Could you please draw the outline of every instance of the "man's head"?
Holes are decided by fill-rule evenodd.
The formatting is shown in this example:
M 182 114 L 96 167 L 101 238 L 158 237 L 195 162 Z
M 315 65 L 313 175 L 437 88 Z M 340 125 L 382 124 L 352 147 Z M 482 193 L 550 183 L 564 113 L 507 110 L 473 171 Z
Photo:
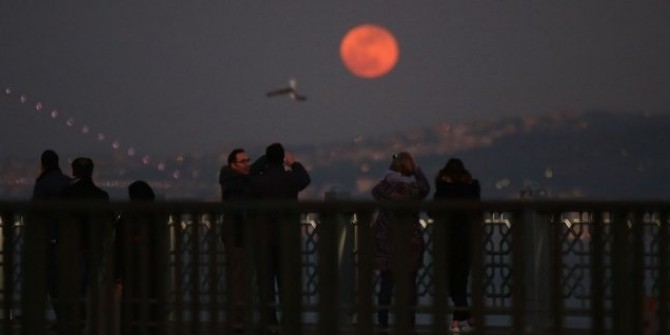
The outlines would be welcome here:
M 243 148 L 237 148 L 230 153 L 228 157 L 228 165 L 234 170 L 240 173 L 245 175 L 249 174 L 250 168 L 250 159 L 248 155 Z
M 284 150 L 283 146 L 279 143 L 273 143 L 266 148 L 266 156 L 268 163 L 281 164 L 285 163 L 284 162 Z
M 79 157 L 74 160 L 71 165 L 72 169 L 72 175 L 76 178 L 81 178 L 88 179 L 92 178 L 93 171 L 94 165 L 93 161 L 89 158 L 85 157 Z
M 40 159 L 41 163 L 42 170 L 45 171 L 58 170 L 59 168 L 59 157 L 55 151 L 51 150 L 45 150 L 42 154 Z

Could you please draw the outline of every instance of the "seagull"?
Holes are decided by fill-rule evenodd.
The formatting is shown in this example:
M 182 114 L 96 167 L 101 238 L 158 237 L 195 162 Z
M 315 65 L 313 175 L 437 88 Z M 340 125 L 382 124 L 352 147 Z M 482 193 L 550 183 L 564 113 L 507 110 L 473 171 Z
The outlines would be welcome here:
M 289 86 L 281 88 L 271 91 L 267 93 L 267 97 L 272 97 L 274 96 L 288 94 L 290 98 L 296 101 L 304 101 L 307 99 L 305 96 L 301 95 L 296 91 L 297 81 L 294 79 L 289 79 Z

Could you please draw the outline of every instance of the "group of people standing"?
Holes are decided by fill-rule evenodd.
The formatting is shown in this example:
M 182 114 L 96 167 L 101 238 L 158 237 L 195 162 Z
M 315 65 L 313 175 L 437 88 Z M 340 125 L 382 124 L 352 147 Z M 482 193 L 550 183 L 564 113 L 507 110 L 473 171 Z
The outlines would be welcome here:
M 392 298 L 395 279 L 398 271 L 410 270 L 399 276 L 409 280 L 411 305 L 415 306 L 417 302 L 416 281 L 417 273 L 423 262 L 424 247 L 423 232 L 419 219 L 419 213 L 386 212 L 382 211 L 376 217 L 371 227 L 374 240 L 374 265 L 380 276 L 380 290 L 378 298 L 378 323 L 384 334 L 389 326 L 389 306 Z M 242 149 L 234 149 L 228 157 L 228 164 L 221 168 L 219 179 L 223 201 L 240 201 L 253 199 L 296 200 L 299 192 L 309 185 L 311 179 L 304 167 L 277 142 L 266 148 L 266 154 L 252 164 L 247 152 Z M 240 211 L 225 215 L 223 239 L 230 264 L 227 274 L 227 281 L 236 287 L 232 291 L 232 298 L 237 306 L 244 306 L 242 294 L 246 291 L 245 268 L 245 244 L 254 241 L 254 247 L 266 256 L 258 270 L 264 273 L 260 289 L 263 306 L 270 306 L 265 310 L 270 326 L 268 333 L 275 334 L 278 323 L 275 307 L 276 285 L 281 300 L 282 295 L 281 254 L 279 224 L 279 216 L 261 216 L 258 235 L 249 240 L 244 235 L 249 229 L 246 225 L 249 221 L 248 213 Z M 434 220 L 439 224 L 447 224 L 449 284 L 450 295 L 455 307 L 450 329 L 453 334 L 474 326 L 474 320 L 467 309 L 467 289 L 471 260 L 471 219 L 467 213 L 455 212 L 446 217 L 435 214 Z M 401 152 L 393 156 L 388 171 L 372 190 L 372 196 L 379 201 L 423 200 L 430 194 L 430 183 L 422 170 L 409 153 Z M 436 189 L 434 199 L 476 200 L 480 199 L 480 186 L 465 167 L 462 161 L 454 158 L 449 160 L 435 178 Z M 408 227 L 408 251 L 391 248 L 395 222 Z M 234 329 L 243 331 L 245 310 L 238 307 L 233 315 Z M 397 267 L 398 252 L 410 262 L 408 267 Z M 415 319 L 413 311 L 410 316 L 410 323 L 414 325 Z
M 424 246 L 423 233 L 418 212 L 388 211 L 381 211 L 372 224 L 372 232 L 374 239 L 374 264 L 380 275 L 380 282 L 378 322 L 384 334 L 389 325 L 389 310 L 395 278 L 407 278 L 410 291 L 409 304 L 416 307 L 417 299 L 416 277 L 423 263 Z M 467 289 L 471 260 L 471 219 L 466 212 L 455 212 L 445 216 L 432 213 L 436 224 L 446 225 L 447 257 L 447 264 L 435 266 L 447 266 L 448 271 L 449 293 L 455 308 L 450 328 L 452 333 L 461 332 L 474 326 L 474 321 L 467 308 Z M 372 188 L 372 195 L 378 201 L 423 200 L 430 194 L 430 183 L 422 170 L 409 153 L 401 152 L 393 156 L 387 174 Z M 435 178 L 434 200 L 478 200 L 480 196 L 480 187 L 478 181 L 473 178 L 460 159 L 453 158 L 440 170 Z M 415 323 L 415 315 L 412 311 L 409 316 L 409 321 L 412 327 Z M 400 230 L 410 235 L 397 237 Z M 399 241 L 408 248 L 400 248 L 395 242 Z M 398 265 L 402 259 L 409 264 Z
M 126 334 L 138 334 L 140 328 L 146 329 L 149 334 L 164 334 L 156 321 L 161 312 L 162 281 L 158 279 L 160 272 L 148 273 L 141 268 L 149 264 L 156 264 L 168 250 L 162 250 L 159 242 L 165 240 L 165 220 L 161 220 L 152 215 L 142 217 L 126 213 L 116 216 L 112 212 L 110 215 L 96 218 L 84 215 L 51 217 L 42 222 L 46 223 L 47 251 L 46 279 L 47 293 L 56 317 L 56 323 L 49 327 L 53 331 L 64 334 L 76 328 L 81 329 L 86 328 L 88 291 L 92 276 L 100 259 L 100 245 L 95 245 L 93 229 L 100 230 L 110 221 L 114 234 L 114 273 L 116 285 L 115 292 L 121 297 L 121 333 Z M 108 203 L 110 199 L 108 194 L 93 182 L 94 161 L 87 157 L 78 157 L 71 162 L 72 176 L 67 176 L 60 168 L 58 154 L 52 150 L 45 150 L 40 157 L 41 172 L 35 183 L 31 200 L 35 202 L 56 201 L 70 201 L 74 200 L 93 203 Z M 155 194 L 149 184 L 143 181 L 135 181 L 128 186 L 128 193 L 131 201 L 152 202 L 155 198 Z M 62 283 L 63 264 L 77 263 L 76 283 Z M 143 316 L 146 320 L 153 320 L 145 325 L 140 325 L 140 311 L 136 304 L 130 302 L 139 298 L 151 301 L 147 315 Z M 62 257 L 65 243 L 77 242 L 76 259 Z M 63 300 L 63 288 L 68 285 L 75 286 L 79 297 L 74 304 L 71 297 Z M 68 239 L 65 235 L 76 231 L 77 240 Z M 71 222 L 76 225 L 75 229 L 68 229 L 63 225 Z M 80 320 L 78 325 L 69 324 L 68 320 Z
M 281 228 L 283 220 L 299 221 L 299 217 L 276 212 L 272 212 L 255 215 L 246 211 L 235 211 L 224 214 L 223 227 L 223 240 L 229 260 L 227 272 L 227 281 L 236 288 L 228 290 L 236 307 L 233 312 L 233 330 L 243 333 L 245 324 L 244 294 L 246 290 L 245 265 L 248 261 L 243 258 L 250 253 L 244 247 L 249 243 L 253 243 L 257 258 L 250 263 L 258 264 L 259 282 L 259 291 L 262 305 L 266 306 L 263 311 L 263 316 L 269 326 L 267 330 L 269 334 L 277 333 L 279 322 L 275 306 L 277 293 L 282 298 L 282 247 Z M 223 201 L 266 200 L 297 201 L 299 192 L 305 189 L 312 181 L 304 165 L 297 161 L 292 153 L 285 151 L 281 143 L 273 143 L 267 147 L 264 154 L 252 164 L 247 152 L 243 149 L 234 149 L 228 157 L 228 164 L 221 168 L 219 179 Z M 255 229 L 251 229 L 246 225 L 253 220 L 256 224 Z M 244 234 L 252 230 L 255 235 L 251 238 Z
M 275 296 L 282 297 L 282 222 L 300 219 L 297 215 L 268 211 L 261 213 L 240 209 L 224 212 L 221 236 L 229 263 L 226 269 L 226 279 L 234 308 L 230 319 L 234 331 L 244 332 L 248 313 L 244 299 L 248 291 L 247 264 L 257 264 L 259 273 L 258 289 L 269 334 L 277 334 L 279 322 L 277 315 Z M 278 142 L 266 147 L 265 154 L 253 162 L 244 148 L 235 149 L 229 154 L 226 165 L 221 168 L 219 176 L 222 201 L 228 202 L 256 200 L 297 201 L 299 192 L 305 189 L 311 182 L 309 174 L 303 165 Z M 380 279 L 378 322 L 383 333 L 389 326 L 389 308 L 396 278 L 408 278 L 410 290 L 409 302 L 413 307 L 417 303 L 416 280 L 418 271 L 422 265 L 425 246 L 418 212 L 383 211 L 378 213 L 371 226 L 373 238 L 375 269 L 379 271 Z M 157 261 L 148 256 L 162 252 L 160 243 L 149 243 L 150 253 L 137 254 L 138 243 L 161 240 L 154 235 L 161 229 L 139 227 L 137 217 L 121 216 L 115 218 L 115 275 L 120 283 L 125 283 L 132 289 L 124 288 L 123 297 L 128 300 L 144 297 L 159 301 L 160 287 L 152 287 L 152 278 L 139 276 L 141 269 L 130 270 L 121 260 L 141 258 L 148 262 Z M 457 332 L 475 324 L 467 309 L 467 286 L 471 260 L 471 220 L 467 213 L 454 212 L 447 217 L 435 216 L 436 224 L 448 224 L 448 256 L 449 292 L 455 307 L 450 331 Z M 72 161 L 72 177 L 67 176 L 60 171 L 58 154 L 51 150 L 45 150 L 41 157 L 42 172 L 36 180 L 32 199 L 36 201 L 78 199 L 90 201 L 109 202 L 108 194 L 94 184 L 92 177 L 94 164 L 90 158 L 80 157 Z M 430 192 L 430 182 L 410 153 L 402 152 L 392 156 L 388 173 L 372 188 L 372 196 L 378 201 L 421 200 L 427 198 Z M 477 200 L 480 196 L 480 186 L 459 159 L 450 159 L 436 176 L 434 199 Z M 61 238 L 56 223 L 48 225 L 48 239 L 47 290 L 58 320 L 63 310 L 58 304 L 58 243 Z M 81 221 L 81 261 L 79 281 L 83 303 L 91 269 L 89 231 L 90 225 Z M 129 196 L 132 201 L 152 202 L 156 196 L 150 186 L 144 181 L 136 181 L 129 186 Z M 398 267 L 399 253 L 392 246 L 395 229 L 400 224 L 406 228 L 409 250 L 400 250 L 408 263 Z M 136 316 L 132 311 L 124 311 L 126 328 Z M 78 307 L 80 320 L 85 320 L 86 308 L 83 304 Z M 253 260 L 245 259 L 252 248 L 259 257 Z M 160 313 L 157 308 L 149 308 L 149 316 Z M 413 311 L 410 316 L 410 323 L 414 325 L 415 319 Z M 255 223 L 254 230 L 249 228 L 250 221 Z M 128 327 L 124 333 L 133 333 Z

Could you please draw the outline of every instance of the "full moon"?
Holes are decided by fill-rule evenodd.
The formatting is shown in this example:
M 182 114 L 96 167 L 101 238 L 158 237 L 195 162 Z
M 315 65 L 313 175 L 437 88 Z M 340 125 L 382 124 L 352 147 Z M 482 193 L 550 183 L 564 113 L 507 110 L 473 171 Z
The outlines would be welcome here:
M 385 28 L 374 24 L 363 24 L 350 29 L 343 38 L 340 45 L 340 56 L 346 68 L 353 74 L 359 77 L 370 79 L 382 76 L 390 72 L 397 63 L 399 55 L 399 48 L 396 40 L 393 34 Z

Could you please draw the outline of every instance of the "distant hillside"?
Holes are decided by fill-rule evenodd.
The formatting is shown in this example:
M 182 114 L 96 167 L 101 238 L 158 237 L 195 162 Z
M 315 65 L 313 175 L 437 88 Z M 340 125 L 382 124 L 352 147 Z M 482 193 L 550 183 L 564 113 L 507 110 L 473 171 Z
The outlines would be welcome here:
M 286 148 L 295 153 L 310 170 L 313 183 L 302 195 L 307 198 L 320 199 L 329 190 L 349 191 L 354 198 L 370 198 L 369 191 L 387 169 L 392 154 L 401 151 L 411 151 L 431 180 L 449 157 L 459 157 L 480 181 L 484 199 L 517 198 L 522 190 L 531 191 L 535 197 L 603 199 L 670 199 L 670 160 L 668 147 L 670 143 L 670 115 L 652 115 L 641 113 L 592 112 L 559 112 L 541 116 L 526 116 L 461 123 L 443 123 L 430 127 L 371 139 L 360 137 L 346 143 Z M 116 199 L 127 199 L 125 188 L 132 180 L 146 179 L 167 199 L 194 199 L 219 200 L 218 172 L 227 153 L 217 156 L 198 154 L 183 154 L 172 160 L 165 158 L 168 168 L 161 172 L 138 163 L 121 154 L 111 157 L 96 157 L 96 175 L 101 184 Z M 0 161 L 0 198 L 28 198 L 37 172 L 38 161 L 15 160 Z M 248 148 L 254 157 L 264 148 Z
M 348 158 L 339 160 L 334 158 L 327 166 L 320 166 L 313 171 L 316 180 L 337 179 L 342 188 L 352 190 L 354 196 L 367 197 L 367 189 L 385 170 L 392 153 L 403 150 L 412 151 L 431 179 L 449 157 L 460 157 L 482 184 L 484 198 L 517 198 L 521 190 L 532 190 L 536 196 L 557 198 L 640 199 L 670 199 L 670 159 L 668 147 L 670 143 L 670 115 L 624 114 L 601 112 L 574 113 L 563 112 L 539 117 L 535 116 L 457 124 L 442 124 L 431 128 L 372 141 L 367 141 L 331 148 L 330 152 L 339 152 Z

